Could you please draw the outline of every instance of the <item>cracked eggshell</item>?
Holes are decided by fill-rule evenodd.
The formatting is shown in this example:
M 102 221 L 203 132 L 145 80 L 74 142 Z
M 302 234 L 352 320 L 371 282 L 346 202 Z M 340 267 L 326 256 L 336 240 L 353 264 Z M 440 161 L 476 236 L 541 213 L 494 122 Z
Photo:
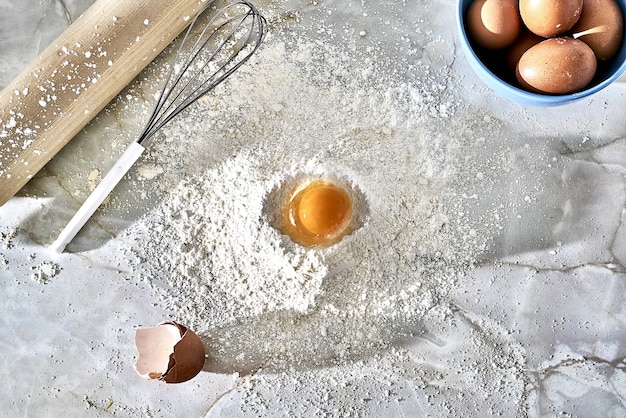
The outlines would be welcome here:
M 182 325 L 172 321 L 165 321 L 154 327 L 142 328 L 136 328 L 135 343 L 138 353 L 138 357 L 134 367 L 138 374 L 145 378 L 162 380 L 168 383 L 179 383 L 187 381 L 196 376 L 203 368 L 205 361 L 205 351 L 201 340 L 193 331 Z

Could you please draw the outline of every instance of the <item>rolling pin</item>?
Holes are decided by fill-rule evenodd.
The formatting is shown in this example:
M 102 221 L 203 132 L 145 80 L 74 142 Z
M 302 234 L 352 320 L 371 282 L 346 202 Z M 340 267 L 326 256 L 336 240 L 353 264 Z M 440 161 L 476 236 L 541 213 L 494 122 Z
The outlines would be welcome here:
M 163 50 L 186 28 L 206 0 L 97 0 L 83 15 L 72 24 L 13 81 L 0 93 L 0 207 L 16 193 Z

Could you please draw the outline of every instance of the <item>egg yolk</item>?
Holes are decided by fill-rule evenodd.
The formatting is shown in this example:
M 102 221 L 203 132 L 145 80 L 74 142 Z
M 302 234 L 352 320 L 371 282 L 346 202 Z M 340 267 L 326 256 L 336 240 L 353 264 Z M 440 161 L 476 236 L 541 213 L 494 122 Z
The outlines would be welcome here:
M 351 198 L 345 190 L 332 183 L 322 180 L 315 180 L 302 189 L 296 191 L 286 204 L 283 210 L 283 223 L 285 232 L 296 242 L 307 247 L 329 245 L 336 242 L 344 236 L 351 220 L 353 211 Z

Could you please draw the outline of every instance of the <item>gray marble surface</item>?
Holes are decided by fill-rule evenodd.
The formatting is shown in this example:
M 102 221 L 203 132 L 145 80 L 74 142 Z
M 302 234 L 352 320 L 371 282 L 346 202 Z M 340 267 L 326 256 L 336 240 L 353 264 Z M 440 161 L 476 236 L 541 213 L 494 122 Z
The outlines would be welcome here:
M 362 374 L 342 387 L 322 379 L 315 369 L 294 372 L 294 382 L 324 382 L 334 388 L 326 401 L 304 390 L 294 392 L 283 378 L 278 385 L 271 375 L 254 382 L 234 374 L 202 373 L 188 384 L 169 386 L 141 380 L 132 369 L 135 353 L 132 343 L 133 327 L 154 324 L 170 314 L 166 306 L 156 303 L 149 284 L 136 275 L 123 232 L 156 205 L 178 181 L 205 165 L 216 164 L 244 147 L 236 139 L 225 144 L 193 144 L 191 155 L 161 155 L 158 146 L 118 188 L 112 204 L 104 206 L 61 256 L 46 249 L 89 192 L 94 167 L 107 167 L 138 132 L 153 88 L 150 71 L 144 73 L 49 163 L 36 178 L 0 209 L 0 330 L 0 364 L 4 372 L 0 401 L 1 415 L 14 416 L 305 416 L 527 416 L 626 417 L 626 122 L 622 112 L 626 104 L 626 77 L 591 98 L 562 107 L 548 108 L 525 107 L 495 96 L 472 72 L 457 44 L 454 1 L 356 2 L 261 0 L 257 4 L 271 22 L 268 43 L 282 41 L 281 34 L 301 31 L 321 43 L 348 45 L 355 50 L 355 69 L 361 60 L 376 59 L 391 72 L 413 83 L 412 65 L 428 69 L 423 82 L 441 86 L 441 95 L 429 99 L 434 113 L 442 117 L 448 114 L 466 128 L 459 133 L 473 143 L 467 155 L 475 160 L 477 178 L 457 182 L 448 198 L 463 214 L 462 220 L 472 231 L 489 237 L 474 263 L 441 304 L 423 319 L 433 335 L 406 336 L 391 351 L 402 348 L 405 362 L 392 371 L 377 364 L 385 362 L 386 351 L 356 362 L 344 375 L 358 368 Z M 6 84 L 91 4 L 91 0 L 0 1 L 0 87 Z M 166 172 L 155 181 L 146 173 L 157 164 L 163 164 Z M 453 134 L 443 129 L 421 127 L 423 136 Z M 506 359 L 511 365 L 493 365 Z

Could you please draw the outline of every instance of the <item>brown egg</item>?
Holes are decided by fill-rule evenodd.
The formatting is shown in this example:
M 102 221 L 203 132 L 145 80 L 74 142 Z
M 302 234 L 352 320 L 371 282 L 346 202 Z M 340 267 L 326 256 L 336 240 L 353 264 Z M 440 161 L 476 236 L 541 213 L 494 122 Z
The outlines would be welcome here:
M 294 191 L 288 201 L 283 208 L 283 231 L 291 237 L 293 241 L 308 247 L 329 245 L 338 241 L 348 232 L 348 227 L 351 221 L 353 212 L 352 198 L 342 187 L 325 180 L 314 180 L 305 186 Z
M 135 338 L 135 343 L 139 354 L 134 367 L 138 374 L 148 379 L 156 379 L 171 383 L 180 383 L 192 379 L 202 370 L 205 362 L 205 351 L 202 341 L 195 333 L 184 326 L 174 322 L 163 322 L 154 327 L 136 329 Z
M 516 76 L 521 86 L 529 91 L 552 94 L 567 94 L 582 90 L 590 83 L 596 73 L 597 61 L 592 49 L 582 41 L 571 38 L 552 38 L 543 41 L 528 49 L 519 60 Z
M 583 41 L 590 46 L 599 60 L 608 60 L 614 56 L 622 43 L 624 27 L 622 13 L 617 3 L 613 0 L 584 0 L 583 10 L 579 20 L 572 29 L 574 37 Z
M 552 37 L 564 34 L 570 30 L 578 20 L 581 14 L 583 7 L 583 0 L 519 0 L 519 9 L 522 21 L 528 29 L 537 35 L 544 37 Z
M 520 58 L 529 48 L 544 40 L 545 39 L 529 31 L 525 30 L 518 40 L 507 50 L 505 59 L 507 68 L 512 75 L 514 75 Z
M 520 34 L 522 25 L 519 15 L 517 0 L 474 0 L 469 7 L 467 14 L 467 20 L 468 34 L 473 41 L 478 45 L 484 48 L 493 50 L 505 48 L 513 43 Z

